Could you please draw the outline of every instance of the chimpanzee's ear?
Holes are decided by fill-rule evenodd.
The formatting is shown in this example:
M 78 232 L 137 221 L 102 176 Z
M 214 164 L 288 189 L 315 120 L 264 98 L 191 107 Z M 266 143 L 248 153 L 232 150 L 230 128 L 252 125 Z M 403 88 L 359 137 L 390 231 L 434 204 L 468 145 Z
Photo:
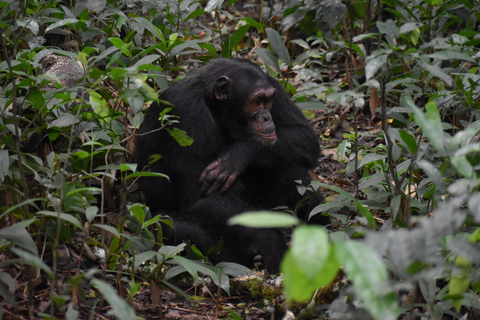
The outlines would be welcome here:
M 231 90 L 231 86 L 232 82 L 230 78 L 226 76 L 221 76 L 215 80 L 213 92 L 214 91 L 215 98 L 220 101 L 225 101 L 229 99 L 230 98 Z

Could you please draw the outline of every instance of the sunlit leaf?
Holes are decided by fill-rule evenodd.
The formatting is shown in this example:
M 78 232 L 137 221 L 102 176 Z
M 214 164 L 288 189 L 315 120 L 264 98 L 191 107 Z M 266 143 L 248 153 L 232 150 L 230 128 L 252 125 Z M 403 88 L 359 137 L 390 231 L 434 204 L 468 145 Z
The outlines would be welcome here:
M 298 224 L 298 220 L 290 214 L 277 212 L 261 211 L 256 212 L 252 212 L 240 214 L 235 216 L 229 220 L 229 224 L 234 225 L 238 224 L 249 227 L 265 228 L 268 227 L 287 227 Z
M 344 242 L 336 243 L 336 251 L 338 259 L 348 277 L 352 282 L 359 297 L 364 302 L 365 306 L 372 316 L 377 319 L 388 320 L 392 320 L 397 319 L 399 311 L 395 295 L 388 287 L 387 280 L 387 268 L 381 259 L 372 250 L 362 243 L 354 241 L 346 241 Z

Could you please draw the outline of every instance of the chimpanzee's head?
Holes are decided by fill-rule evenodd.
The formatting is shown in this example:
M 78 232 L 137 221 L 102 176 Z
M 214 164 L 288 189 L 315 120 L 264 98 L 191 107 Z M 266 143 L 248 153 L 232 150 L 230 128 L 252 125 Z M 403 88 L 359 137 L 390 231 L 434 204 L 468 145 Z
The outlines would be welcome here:
M 238 64 L 230 70 L 223 70 L 220 76 L 216 76 L 213 86 L 213 94 L 218 106 L 217 110 L 221 115 L 225 115 L 224 119 L 230 119 L 227 130 L 231 131 L 233 137 L 249 137 L 259 142 L 263 145 L 270 145 L 274 144 L 277 138 L 275 130 L 275 125 L 271 113 L 275 91 L 270 79 L 258 66 L 250 62 L 245 62 L 244 68 L 240 68 Z M 232 123 L 231 119 L 235 119 L 235 123 Z

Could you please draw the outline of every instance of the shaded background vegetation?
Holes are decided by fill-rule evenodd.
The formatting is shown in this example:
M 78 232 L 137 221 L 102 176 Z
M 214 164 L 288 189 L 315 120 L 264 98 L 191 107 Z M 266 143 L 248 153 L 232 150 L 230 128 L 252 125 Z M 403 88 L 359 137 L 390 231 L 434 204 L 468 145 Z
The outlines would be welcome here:
M 479 286 L 480 193 L 479 92 L 480 4 L 476 0 L 280 1 L 114 1 L 0 1 L 0 226 L 0 310 L 5 318 L 104 318 L 133 319 L 137 316 L 173 318 L 180 310 L 190 309 L 201 318 L 281 318 L 288 309 L 298 318 L 363 319 L 478 319 L 480 315 Z M 135 132 L 143 118 L 143 110 L 173 81 L 180 79 L 190 70 L 216 57 L 245 57 L 263 65 L 271 76 L 278 78 L 315 127 L 325 148 L 314 185 L 323 189 L 329 198 L 311 214 L 330 214 L 335 220 L 331 229 L 301 226 L 294 231 L 292 245 L 282 264 L 284 291 L 263 274 L 231 285 L 229 278 L 250 272 L 241 266 L 225 263 L 213 266 L 192 249 L 189 258 L 179 255 L 186 246 L 163 247 L 160 221 L 168 221 L 167 217 L 151 216 L 141 199 L 135 180 L 140 176 L 132 156 Z M 238 218 L 241 224 L 266 225 L 272 218 L 260 214 Z M 208 291 L 209 304 L 199 300 L 197 291 L 185 292 L 190 286 Z M 203 282 L 189 283 L 201 273 L 220 288 Z M 178 132 L 173 134 L 181 145 L 189 139 Z M 175 120 L 163 115 L 165 130 Z

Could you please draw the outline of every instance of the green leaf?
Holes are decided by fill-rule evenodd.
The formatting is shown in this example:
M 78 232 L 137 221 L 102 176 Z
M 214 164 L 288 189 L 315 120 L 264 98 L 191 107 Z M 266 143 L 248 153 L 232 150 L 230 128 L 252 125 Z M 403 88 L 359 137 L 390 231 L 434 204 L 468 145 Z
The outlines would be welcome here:
M 53 120 L 49 125 L 48 123 L 48 128 L 56 126 L 55 127 L 63 128 L 61 127 L 67 127 L 77 123 L 81 121 L 74 115 L 69 113 L 65 113 L 59 118 L 55 120 Z
M 7 150 L 0 150 L 0 185 L 3 182 L 5 175 L 9 174 L 10 161 L 9 156 L 9 151 Z
M 168 217 L 164 217 L 161 215 L 157 215 L 152 218 L 144 222 L 143 227 L 146 228 L 151 225 L 161 220 L 169 220 Z
M 221 7 L 223 3 L 223 0 L 209 0 L 205 8 L 205 12 L 209 13 L 214 10 L 219 10 Z
M 388 56 L 387 54 L 383 54 L 376 56 L 373 58 L 368 60 L 365 70 L 366 81 L 370 80 L 380 68 L 386 64 Z
M 133 20 L 137 23 L 142 27 L 148 30 L 154 36 L 158 39 L 162 41 L 162 42 L 165 41 L 164 37 L 159 28 L 154 25 L 150 21 L 145 18 L 141 17 L 137 17 Z
M 77 227 L 81 230 L 83 230 L 83 226 L 81 222 L 73 216 L 69 214 L 63 213 L 58 213 L 50 211 L 40 211 L 36 213 L 38 214 L 55 218 L 59 217 L 60 219 L 71 223 Z
M 406 131 L 401 129 L 400 128 L 399 133 L 401 138 L 405 144 L 408 148 L 411 154 L 415 154 L 417 151 L 417 143 L 414 137 Z
M 66 195 L 67 197 L 79 193 L 87 192 L 93 194 L 101 194 L 102 190 L 102 189 L 95 187 L 85 187 L 83 188 L 73 189 L 73 190 L 68 192 Z
M 181 256 L 176 255 L 171 258 L 176 261 L 180 265 L 195 279 L 198 279 L 198 271 L 200 271 L 199 269 L 197 272 L 198 266 L 198 264 L 196 264 L 190 260 L 185 258 Z
M 51 30 L 69 24 L 74 24 L 78 22 L 78 20 L 73 18 L 68 18 L 70 19 L 64 19 L 56 22 L 52 24 L 45 29 L 44 33 L 48 33 Z
M 329 246 L 329 239 L 328 234 L 321 226 L 304 225 L 297 228 L 294 233 L 292 239 L 291 251 L 294 259 L 295 259 L 299 268 L 309 279 L 313 280 L 322 269 L 328 257 L 330 249 Z
M 255 212 L 250 212 L 237 215 L 229 219 L 229 225 L 242 225 L 248 227 L 266 228 L 267 227 L 287 227 L 299 224 L 298 223 L 298 220 L 293 216 L 291 214 L 275 212 L 265 211 L 259 211 Z
M 180 146 L 184 147 L 189 146 L 193 143 L 193 139 L 188 136 L 185 131 L 182 130 L 178 128 L 173 128 L 171 129 L 167 128 L 168 133 L 175 139 Z
M 118 238 L 120 238 L 120 234 L 118 230 L 115 228 L 111 226 L 95 224 L 93 226 L 97 227 L 106 231 L 112 234 Z
M 159 59 L 161 56 L 156 54 L 152 54 L 145 57 L 136 62 L 132 67 L 136 67 L 137 68 L 140 66 L 144 65 L 148 65 Z
M 410 95 L 403 93 L 400 99 L 400 105 L 405 108 L 408 108 L 414 112 L 414 118 L 418 125 L 422 127 L 423 132 L 430 141 L 434 147 L 438 151 L 442 151 L 445 149 L 444 142 L 444 138 L 443 129 L 441 121 L 439 112 L 436 105 L 434 101 L 429 101 L 426 105 L 426 113 L 423 113 L 414 103 Z
M 92 222 L 93 220 L 96 216 L 99 210 L 98 207 L 94 206 L 91 206 L 86 209 L 86 217 L 88 222 Z
M 0 218 L 1 218 L 8 214 L 25 205 L 31 205 L 36 207 L 35 204 L 35 202 L 45 200 L 44 198 L 31 198 L 33 199 L 28 199 L 17 204 L 15 204 L 7 209 L 1 214 L 0 213 Z
M 67 312 L 66 312 L 65 316 L 65 320 L 77 320 L 79 317 L 79 311 L 75 310 L 72 303 L 71 302 L 68 306 Z
M 375 229 L 376 227 L 376 222 L 373 215 L 368 208 L 363 206 L 360 201 L 355 201 L 355 205 L 358 210 L 360 214 L 366 218 L 369 224 L 370 228 Z
M 31 265 L 37 267 L 41 269 L 48 275 L 53 278 L 53 273 L 49 267 L 37 256 L 30 253 L 26 251 L 24 251 L 18 248 L 11 248 L 11 251 L 22 259 L 25 264 Z
M 290 56 L 288 50 L 283 41 L 279 33 L 273 29 L 269 28 L 266 28 L 267 37 L 270 43 L 274 50 L 283 62 L 287 64 L 288 66 L 290 63 Z
M 399 314 L 399 311 L 395 296 L 392 292 L 387 283 L 387 270 L 385 265 L 381 259 L 372 250 L 362 243 L 354 241 L 336 242 L 336 251 L 338 260 L 343 267 L 346 274 L 353 284 L 358 296 L 363 302 L 370 313 L 375 319 L 390 320 L 395 320 Z
M 126 176 L 126 180 L 137 177 L 158 177 L 170 179 L 169 178 L 167 175 L 159 173 L 154 172 L 142 171 L 140 172 L 135 172 Z
M 4 272 L 0 272 L 0 296 L 8 303 L 13 306 L 17 306 L 15 299 L 16 284 L 15 281 L 8 273 Z
M 470 284 L 471 262 L 467 259 L 461 256 L 457 256 L 455 260 L 455 264 L 456 268 L 453 269 L 449 285 L 449 295 L 452 296 L 451 300 L 452 304 L 458 313 L 463 304 L 461 298 L 452 298 L 455 297 L 462 297 L 468 289 Z
M 473 178 L 474 173 L 474 169 L 470 162 L 468 161 L 464 155 L 456 155 L 451 158 L 451 162 L 452 164 L 459 173 L 463 176 L 467 178 Z
M 142 226 L 145 220 L 145 212 L 143 207 L 139 205 L 134 205 L 129 208 L 129 209 L 133 214 L 139 222 Z
M 340 267 L 335 255 L 334 246 L 331 246 L 326 259 L 322 264 L 322 269 L 317 269 L 317 273 L 313 279 L 305 275 L 300 267 L 303 261 L 295 258 L 291 250 L 287 251 L 281 263 L 281 271 L 283 275 L 283 278 L 285 293 L 288 300 L 305 301 L 311 299 L 312 295 L 317 289 L 325 286 L 331 283 L 340 270 Z
M 130 48 L 129 50 L 130 44 L 128 43 L 124 43 L 122 39 L 115 37 L 113 37 L 109 39 L 110 42 L 124 54 L 128 57 L 132 56 L 131 55 Z
M 96 288 L 108 302 L 111 308 L 107 313 L 108 315 L 112 315 L 120 320 L 135 320 L 136 316 L 135 312 L 132 306 L 121 298 L 111 286 L 107 283 L 103 281 L 93 278 L 90 283 Z
M 141 264 L 148 260 L 149 260 L 156 256 L 158 253 L 154 251 L 147 251 L 139 254 L 135 255 L 135 259 L 134 270 L 137 270 Z
M 453 80 L 451 76 L 444 72 L 438 67 L 434 65 L 426 63 L 420 60 L 417 60 L 417 61 L 421 67 L 428 71 L 431 75 L 436 77 L 444 81 L 447 85 L 451 86 L 453 82 Z
M 172 246 L 164 245 L 158 250 L 158 254 L 162 256 L 163 256 L 163 260 L 166 260 L 171 258 L 175 256 L 179 253 L 183 251 L 186 245 L 185 243 L 182 243 L 176 246 Z M 162 259 L 158 259 L 159 261 Z
M 281 74 L 281 70 L 277 59 L 273 53 L 267 49 L 263 48 L 258 48 L 254 50 L 257 55 L 268 65 L 273 68 L 280 74 Z
M 23 227 L 16 225 L 4 227 L 0 230 L 0 237 L 17 245 L 25 249 L 38 256 L 38 251 L 36 246 L 33 240 L 27 230 Z
M 424 171 L 434 184 L 437 189 L 441 193 L 445 193 L 446 189 L 443 176 L 439 169 L 436 166 L 429 162 L 425 160 L 420 160 L 418 163 L 418 167 Z
M 379 30 L 386 38 L 390 46 L 395 46 L 395 42 L 394 40 L 399 37 L 399 32 L 398 28 L 393 20 L 390 19 L 385 22 L 379 21 L 376 22 L 376 25 Z

